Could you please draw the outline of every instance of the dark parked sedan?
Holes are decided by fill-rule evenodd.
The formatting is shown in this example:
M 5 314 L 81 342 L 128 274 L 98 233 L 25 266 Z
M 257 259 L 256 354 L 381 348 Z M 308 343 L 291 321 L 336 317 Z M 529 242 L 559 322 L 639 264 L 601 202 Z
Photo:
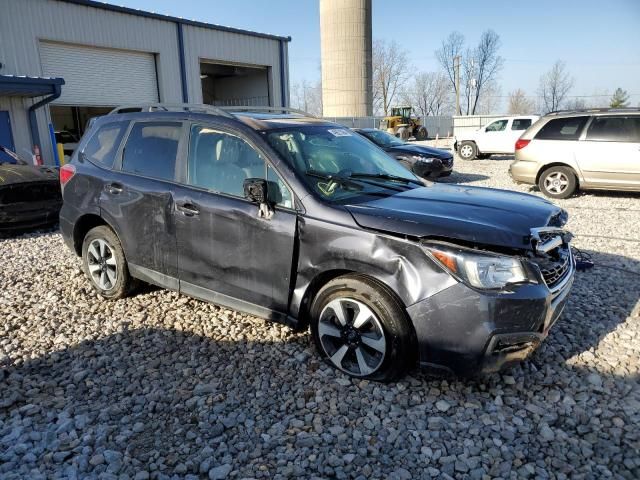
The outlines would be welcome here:
M 448 176 L 451 174 L 453 167 L 453 154 L 447 151 L 435 148 L 408 143 L 386 132 L 376 129 L 369 128 L 367 129 L 354 129 L 359 133 L 380 147 L 397 160 L 410 171 L 423 178 L 434 178 Z
M 20 230 L 50 225 L 57 223 L 62 201 L 57 169 L 45 166 L 34 166 L 21 159 L 18 155 L 4 147 L 0 145 L 0 152 L 6 154 L 2 157 L 11 159 L 0 163 L 0 232 Z

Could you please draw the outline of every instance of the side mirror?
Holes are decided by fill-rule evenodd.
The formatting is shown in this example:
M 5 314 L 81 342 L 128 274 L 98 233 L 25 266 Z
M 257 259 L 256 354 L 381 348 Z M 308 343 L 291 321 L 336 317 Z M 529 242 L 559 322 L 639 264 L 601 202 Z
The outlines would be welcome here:
M 269 201 L 268 194 L 268 183 L 265 179 L 255 178 L 246 178 L 243 183 L 244 196 L 250 201 L 259 205 L 258 216 L 262 218 L 269 219 L 273 216 L 274 211 Z
M 267 181 L 263 179 L 257 178 L 246 178 L 243 183 L 244 196 L 252 202 L 260 204 L 267 203 L 268 197 L 268 192 Z

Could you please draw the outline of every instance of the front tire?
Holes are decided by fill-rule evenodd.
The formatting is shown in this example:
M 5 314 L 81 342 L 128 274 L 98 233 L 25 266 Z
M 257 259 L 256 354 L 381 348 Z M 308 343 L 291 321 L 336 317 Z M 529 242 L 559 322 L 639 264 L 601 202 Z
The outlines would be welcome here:
M 477 147 L 475 143 L 470 141 L 466 141 L 461 143 L 460 147 L 458 152 L 461 158 L 465 160 L 472 160 L 476 158 L 477 154 Z
M 577 187 L 577 179 L 572 169 L 568 167 L 557 166 L 553 166 L 544 171 L 540 177 L 538 182 L 538 186 L 545 196 L 556 199 L 564 199 L 570 197 L 575 191 Z
M 412 339 L 412 332 L 403 306 L 387 288 L 375 280 L 362 275 L 345 275 L 332 280 L 319 291 L 314 300 L 310 311 L 312 337 L 318 350 L 328 363 L 353 377 L 362 378 L 385 382 L 393 380 L 404 374 L 411 365 L 415 348 Z
M 131 290 L 133 283 L 129 274 L 124 252 L 118 238 L 108 226 L 99 226 L 90 230 L 84 238 L 82 249 L 82 256 L 83 268 L 93 287 L 102 297 L 109 299 L 117 299 L 125 297 Z

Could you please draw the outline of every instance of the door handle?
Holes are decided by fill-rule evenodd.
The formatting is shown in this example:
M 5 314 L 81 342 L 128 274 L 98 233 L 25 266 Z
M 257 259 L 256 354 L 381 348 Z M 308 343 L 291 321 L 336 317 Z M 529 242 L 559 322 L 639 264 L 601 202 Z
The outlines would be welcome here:
M 191 217 L 199 215 L 199 210 L 197 206 L 191 203 L 186 202 L 188 203 L 176 204 L 176 209 L 181 213 L 186 216 Z
M 105 190 L 109 193 L 114 194 L 118 194 L 122 192 L 123 188 L 121 184 L 117 183 L 110 183 L 105 186 Z

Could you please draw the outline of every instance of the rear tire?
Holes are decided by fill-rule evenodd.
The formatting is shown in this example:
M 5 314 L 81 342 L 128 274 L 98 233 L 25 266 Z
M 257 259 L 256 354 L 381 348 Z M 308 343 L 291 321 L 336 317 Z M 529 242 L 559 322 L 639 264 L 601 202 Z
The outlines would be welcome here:
M 556 199 L 564 199 L 570 197 L 577 190 L 577 179 L 575 174 L 571 168 L 559 166 L 552 166 L 542 173 L 538 181 L 538 186 L 545 196 Z
M 409 139 L 410 135 L 409 129 L 405 127 L 402 127 L 398 128 L 396 136 L 405 141 Z
M 129 273 L 123 249 L 117 236 L 109 227 L 103 225 L 91 229 L 84 238 L 82 249 L 82 258 L 83 268 L 93 287 L 102 297 L 109 299 L 119 299 L 125 297 L 131 290 L 134 285 Z
M 427 130 L 424 126 L 420 126 L 422 127 L 417 128 L 415 132 L 414 136 L 416 140 L 421 141 L 425 140 L 428 138 L 428 134 Z
M 317 349 L 324 359 L 334 367 L 353 377 L 385 382 L 394 380 L 403 375 L 412 364 L 415 349 L 412 331 L 403 306 L 387 288 L 376 280 L 362 275 L 351 274 L 339 277 L 331 281 L 320 290 L 314 299 L 310 311 L 312 336 Z
M 477 154 L 477 147 L 475 143 L 470 141 L 466 141 L 461 143 L 458 152 L 460 157 L 465 160 L 472 160 L 476 158 Z

